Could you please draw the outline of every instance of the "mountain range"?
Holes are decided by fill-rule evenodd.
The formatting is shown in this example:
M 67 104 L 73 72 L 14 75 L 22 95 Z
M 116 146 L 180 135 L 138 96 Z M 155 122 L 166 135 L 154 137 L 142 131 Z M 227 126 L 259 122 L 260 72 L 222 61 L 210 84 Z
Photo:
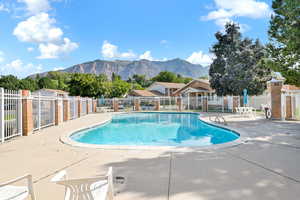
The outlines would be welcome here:
M 151 78 L 155 76 L 162 71 L 169 71 L 180 75 L 186 77 L 199 78 L 199 77 L 208 75 L 208 71 L 209 67 L 203 67 L 202 65 L 189 63 L 188 61 L 177 58 L 172 60 L 162 61 L 155 61 L 145 60 L 145 59 L 133 61 L 117 60 L 113 61 L 97 60 L 75 65 L 65 69 L 59 71 L 63 72 L 76 73 L 104 74 L 110 78 L 113 73 L 120 75 L 123 80 L 127 80 L 130 76 L 131 77 L 135 74 L 141 74 L 146 75 L 147 78 Z M 42 73 L 38 75 L 42 76 L 46 76 L 47 72 Z M 31 76 L 35 78 L 36 74 Z

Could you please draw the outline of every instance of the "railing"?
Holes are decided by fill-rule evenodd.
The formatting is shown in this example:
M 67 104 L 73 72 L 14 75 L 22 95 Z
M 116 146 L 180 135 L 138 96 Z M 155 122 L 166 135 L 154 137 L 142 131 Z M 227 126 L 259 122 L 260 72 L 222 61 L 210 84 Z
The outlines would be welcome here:
M 70 97 L 66 95 L 60 96 L 56 94 L 42 94 L 38 92 L 30 93 L 29 91 L 25 91 L 23 96 L 21 91 L 6 90 L 0 87 L 0 144 L 13 137 L 23 135 L 21 134 L 27 135 L 34 131 L 36 131 L 49 126 L 60 124 L 61 122 L 77 118 L 94 112 L 95 108 L 94 107 L 93 99 L 89 98 L 75 97 Z M 79 108 L 81 108 L 81 112 L 79 114 Z M 25 123 L 24 127 L 21 126 Z M 24 106 L 24 109 L 21 107 Z
M 298 91 L 296 92 L 291 92 L 283 93 L 281 96 L 281 109 L 282 117 L 281 115 L 282 120 L 286 120 L 284 119 L 291 120 L 300 120 L 300 90 L 298 93 Z
M 87 114 L 87 100 L 85 98 L 81 98 L 81 116 L 83 116 Z
M 134 101 L 138 101 L 140 106 L 140 110 L 143 111 L 164 110 L 165 111 L 179 111 L 179 103 L 181 103 L 181 110 L 186 111 L 211 112 L 233 112 L 233 97 L 231 96 L 222 97 L 214 96 L 184 97 L 165 96 L 161 97 L 132 97 L 122 98 L 108 99 L 102 98 L 98 99 L 97 107 L 103 108 L 107 111 L 113 111 L 113 102 L 117 100 L 119 111 L 132 111 L 136 110 Z M 159 108 L 156 107 L 159 105 Z
M 69 97 L 70 107 L 70 119 L 74 119 L 78 118 L 78 99 L 75 97 Z
M 6 90 L 2 88 L 0 88 L 0 120 L 1 124 L 0 129 L 0 141 L 3 142 L 6 140 L 16 136 L 22 135 L 22 100 L 20 91 Z
M 52 96 L 42 96 L 38 93 L 34 93 L 34 95 L 32 95 L 32 108 L 33 126 L 33 130 L 39 130 L 46 127 L 51 126 L 55 124 L 55 102 L 56 98 Z M 61 104 L 61 99 L 59 99 L 59 100 Z

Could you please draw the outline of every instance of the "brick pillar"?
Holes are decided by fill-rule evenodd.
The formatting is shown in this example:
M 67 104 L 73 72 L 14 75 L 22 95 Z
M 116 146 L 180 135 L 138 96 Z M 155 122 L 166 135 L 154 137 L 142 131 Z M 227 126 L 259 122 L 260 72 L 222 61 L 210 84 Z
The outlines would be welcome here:
M 292 97 L 290 96 L 286 96 L 286 119 L 292 119 L 293 115 L 292 117 Z
M 97 100 L 93 100 L 93 112 L 96 113 L 97 111 Z
M 227 96 L 224 96 L 223 99 L 223 105 L 224 111 L 228 111 L 228 100 Z
M 29 90 L 23 90 L 22 93 L 22 98 L 23 96 L 22 103 L 22 126 L 23 136 L 27 136 L 31 134 L 32 134 L 33 130 L 33 123 L 32 106 L 32 101 L 31 94 Z
M 140 100 L 138 99 L 134 99 L 134 103 L 135 111 L 140 111 L 141 110 L 140 105 Z
M 203 98 L 203 110 L 202 108 L 203 112 L 208 112 L 208 100 L 206 96 L 204 97 Z
M 158 111 L 160 110 L 160 99 L 159 98 L 155 100 L 155 110 Z
M 240 99 L 238 96 L 234 96 L 232 97 L 233 105 L 233 109 L 232 107 L 234 113 L 235 111 L 236 113 L 236 108 L 239 107 Z
M 61 123 L 62 115 L 62 103 L 61 99 L 56 99 L 55 102 L 55 125 L 59 125 Z
M 177 110 L 181 112 L 182 110 L 182 98 L 180 97 L 178 97 L 177 100 L 176 104 L 177 102 Z
M 87 114 L 91 113 L 90 112 L 89 107 L 90 102 L 89 99 L 86 99 L 86 106 Z
M 114 112 L 118 112 L 119 110 L 119 103 L 117 99 L 113 99 L 113 108 Z
M 78 118 L 82 117 L 81 116 L 81 112 L 82 108 L 81 98 L 80 97 L 76 97 L 79 99 L 77 99 L 78 103 Z
M 63 110 L 64 115 L 63 117 L 63 121 L 68 121 L 70 118 L 70 104 L 69 99 L 64 99 L 63 102 L 63 108 L 64 112 Z
M 281 107 L 281 90 L 283 85 L 283 81 L 279 80 L 272 79 L 272 80 L 267 83 L 269 92 L 270 92 L 271 96 L 271 107 L 272 119 L 280 119 L 282 118 Z

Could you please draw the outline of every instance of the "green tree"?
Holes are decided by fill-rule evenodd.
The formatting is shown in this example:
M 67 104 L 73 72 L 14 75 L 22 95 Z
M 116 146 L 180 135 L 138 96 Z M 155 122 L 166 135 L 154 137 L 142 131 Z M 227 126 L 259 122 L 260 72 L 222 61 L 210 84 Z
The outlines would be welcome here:
M 268 63 L 275 71 L 279 71 L 286 79 L 286 83 L 293 84 L 300 86 L 300 0 L 273 0 L 272 7 L 274 11 L 274 14 L 271 18 L 270 25 L 268 33 L 271 42 L 268 46 L 268 51 L 270 54 L 270 60 L 269 58 Z
M 156 76 L 152 78 L 152 81 L 165 82 L 177 82 L 177 78 L 176 74 L 173 73 L 168 71 L 163 71 L 161 72 Z
M 120 80 L 117 80 L 112 82 L 112 87 L 111 92 L 109 96 L 111 98 L 118 97 L 122 97 L 126 94 L 127 94 L 130 89 L 130 84 L 124 81 Z
M 15 76 L 11 75 L 6 75 L 8 76 L 1 76 L 0 81 L 0 87 L 10 90 L 19 90 L 20 88 L 20 83 L 19 79 Z
M 58 81 L 56 80 L 51 79 L 48 77 L 43 77 L 38 80 L 38 85 L 40 89 L 46 88 L 47 89 L 58 89 Z
M 36 80 L 31 78 L 24 78 L 26 79 L 22 79 L 18 82 L 20 82 L 20 89 L 24 90 L 28 90 L 33 91 L 40 89 L 39 88 L 38 84 Z
M 129 80 L 127 82 L 133 83 L 137 83 L 138 84 L 142 87 L 145 88 L 145 87 L 149 87 L 151 85 L 152 81 L 148 80 L 145 75 L 139 74 L 134 74 L 131 79 L 130 77 Z
M 209 74 L 211 87 L 216 90 L 217 95 L 241 95 L 244 88 L 247 89 L 250 95 L 257 95 L 262 93 L 266 88 L 266 81 L 270 79 L 270 70 L 266 67 L 263 59 L 266 54 L 264 47 L 260 44 L 259 40 L 253 41 L 247 38 L 243 39 L 239 30 L 240 29 L 238 25 L 233 23 L 227 23 L 225 26 L 225 33 L 217 32 L 215 36 L 218 42 L 212 46 L 211 52 L 215 54 L 216 57 L 210 67 Z
M 112 75 L 111 79 L 112 81 L 121 80 L 121 76 L 116 74 L 116 73 L 113 72 Z
M 69 82 L 70 78 L 70 74 L 65 72 L 53 71 L 47 73 L 47 77 L 48 77 L 52 80 L 56 80 L 58 84 L 57 87 L 57 89 L 64 90 L 68 91 L 68 87 L 67 83 Z
M 100 74 L 97 76 L 97 80 L 103 82 L 109 81 L 108 80 L 108 79 L 106 75 L 104 74 Z
M 76 96 L 91 97 L 96 97 L 98 92 L 97 90 L 98 84 L 97 86 L 96 76 L 93 74 L 86 74 L 74 73 L 76 74 L 72 74 L 71 79 L 69 82 L 69 89 L 70 95 Z

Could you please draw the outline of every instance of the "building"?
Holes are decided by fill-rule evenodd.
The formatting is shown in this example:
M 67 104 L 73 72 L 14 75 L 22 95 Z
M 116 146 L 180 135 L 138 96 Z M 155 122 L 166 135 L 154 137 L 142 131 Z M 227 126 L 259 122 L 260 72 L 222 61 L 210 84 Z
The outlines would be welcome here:
M 150 85 L 147 89 L 149 91 L 155 91 L 160 93 L 164 96 L 174 96 L 174 92 L 181 88 L 182 88 L 187 84 L 182 83 L 178 83 L 162 82 L 154 82 L 154 83 Z
M 208 80 L 198 79 L 194 79 L 188 83 L 183 87 L 179 89 L 174 92 L 173 93 L 174 96 L 183 96 L 181 97 L 188 96 L 194 97 L 199 96 L 197 97 L 204 96 L 212 96 L 215 94 L 215 90 L 212 89 Z
M 215 92 L 210 86 L 209 81 L 200 79 L 196 79 L 186 84 L 182 83 L 158 82 L 155 82 L 149 86 L 146 90 L 132 90 L 129 94 L 128 96 L 145 97 L 151 97 L 170 96 L 183 96 L 181 97 L 188 96 L 188 95 L 192 97 L 199 96 L 197 97 L 204 96 L 213 96 Z
M 153 97 L 164 96 L 163 94 L 157 91 L 141 90 L 132 90 L 129 94 L 129 96 L 140 97 Z
M 61 90 L 51 89 L 47 89 L 43 88 L 45 89 L 36 90 L 34 93 L 34 94 L 38 94 L 38 93 L 42 96 L 55 96 L 64 97 L 68 96 L 69 93 L 65 91 Z

